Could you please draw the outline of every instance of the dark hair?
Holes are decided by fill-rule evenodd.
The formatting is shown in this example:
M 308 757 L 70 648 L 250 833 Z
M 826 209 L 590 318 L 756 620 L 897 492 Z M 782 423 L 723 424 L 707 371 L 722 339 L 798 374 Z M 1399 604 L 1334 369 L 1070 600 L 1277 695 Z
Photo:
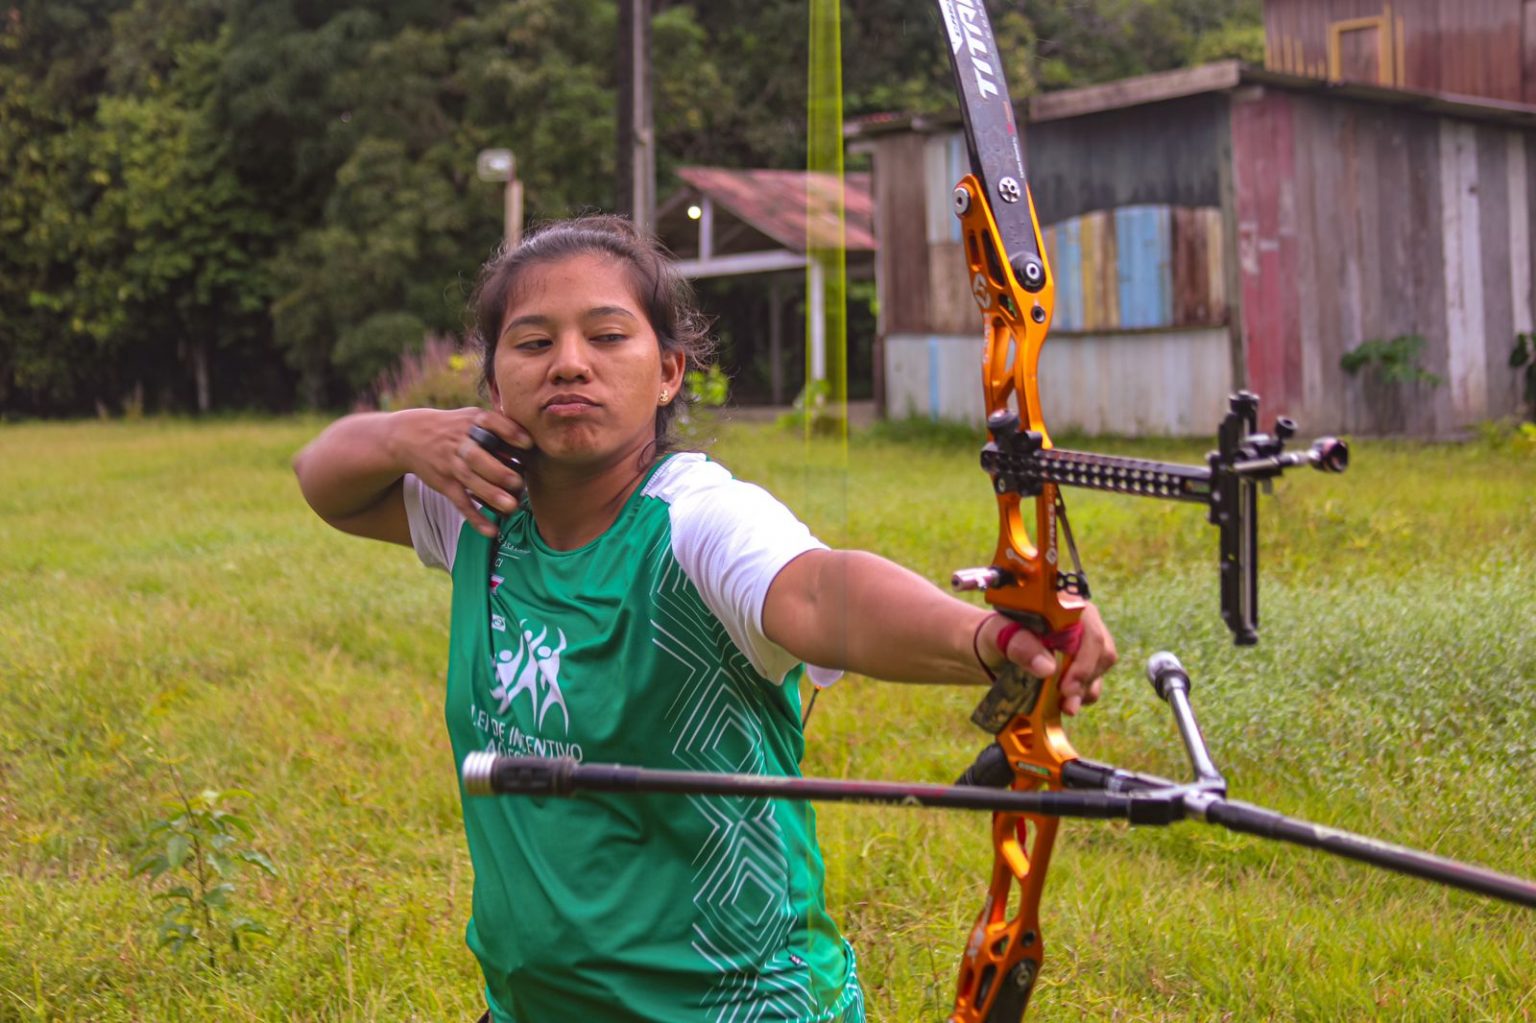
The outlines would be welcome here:
M 515 289 L 528 269 L 585 254 L 607 256 L 622 264 L 663 352 L 680 352 L 685 358 L 685 371 L 707 368 L 715 347 L 708 333 L 709 320 L 698 311 L 692 287 L 659 243 L 637 231 L 628 219 L 611 215 L 592 215 L 544 224 L 514 248 L 502 248 L 482 267 L 471 302 L 473 338 L 481 350 L 483 383 L 488 387 L 494 380 L 494 359 L 503 320 Z M 679 410 L 697 400 L 685 382 L 675 400 L 656 408 L 654 458 L 673 449 L 678 441 L 673 429 Z

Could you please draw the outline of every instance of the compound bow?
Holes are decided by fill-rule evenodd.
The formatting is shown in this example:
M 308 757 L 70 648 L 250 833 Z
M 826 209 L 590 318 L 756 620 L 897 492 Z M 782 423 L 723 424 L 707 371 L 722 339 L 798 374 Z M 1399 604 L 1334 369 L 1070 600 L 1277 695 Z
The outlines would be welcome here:
M 1237 831 L 1314 848 L 1534 908 L 1536 883 L 1306 822 L 1226 798 L 1226 783 L 1208 752 L 1189 700 L 1189 678 L 1173 654 L 1157 654 L 1146 666 L 1153 688 L 1170 705 L 1196 777 L 1188 784 L 1084 760 L 1075 753 L 1061 726 L 1058 684 L 1069 663 L 1088 590 L 1058 488 L 1068 486 L 1202 504 L 1219 532 L 1221 614 L 1239 646 L 1257 642 L 1257 487 L 1297 465 L 1341 473 L 1349 463 L 1346 445 L 1325 437 L 1303 452 L 1284 451 L 1297 426 L 1283 417 L 1268 434 L 1258 431 L 1258 397 L 1243 391 L 1233 396 L 1204 467 L 1056 449 L 1045 429 L 1038 392 L 1038 359 L 1050 325 L 1056 291 L 1029 188 L 1013 110 L 994 36 L 982 0 L 938 0 L 960 98 L 972 170 L 953 191 L 971 289 L 984 320 L 983 389 L 990 439 L 980 456 L 998 499 L 1000 537 L 990 566 L 956 571 L 951 582 L 958 590 L 982 590 L 991 607 L 1061 651 L 1056 675 L 1042 680 L 1005 666 L 971 718 L 995 738 L 954 786 L 711 774 L 476 753 L 462 767 L 466 794 L 570 795 L 579 791 L 639 791 L 928 806 L 992 811 L 993 869 L 985 901 L 965 947 L 950 1023 L 1019 1023 L 1044 959 L 1038 906 L 1060 817 L 1121 818 L 1136 824 L 1166 824 L 1191 817 Z M 1034 532 L 1026 524 L 1026 500 L 1033 499 Z M 1073 564 L 1061 567 L 1063 546 Z

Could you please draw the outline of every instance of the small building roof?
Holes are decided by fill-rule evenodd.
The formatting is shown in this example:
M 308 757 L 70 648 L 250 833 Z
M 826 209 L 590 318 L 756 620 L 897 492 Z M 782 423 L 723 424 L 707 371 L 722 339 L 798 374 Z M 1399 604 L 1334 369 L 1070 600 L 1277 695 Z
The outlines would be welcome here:
M 874 251 L 877 245 L 873 232 L 873 203 L 869 173 L 849 173 L 844 176 L 845 222 L 841 239 L 834 214 L 837 183 L 836 175 L 822 172 L 684 166 L 676 172 L 686 186 L 673 194 L 658 211 L 657 219 L 662 237 L 686 237 L 687 231 L 668 230 L 697 198 L 705 198 L 753 232 L 794 253 L 805 254 L 809 240 L 829 246 L 841 244 L 849 251 Z M 721 237 L 720 252 L 733 251 L 726 238 Z M 760 241 L 746 247 L 761 248 Z
M 1042 93 L 1016 105 L 1026 123 L 1050 121 L 1213 92 L 1230 91 L 1246 85 L 1266 85 L 1313 92 L 1467 118 L 1536 127 L 1536 105 L 1480 97 L 1354 82 L 1327 80 L 1257 67 L 1235 60 L 1224 60 L 1191 68 L 1148 74 L 1085 87 Z M 855 139 L 902 131 L 933 132 L 953 130 L 960 125 L 960 112 L 956 110 L 940 114 L 880 113 L 852 119 L 845 123 L 845 137 Z

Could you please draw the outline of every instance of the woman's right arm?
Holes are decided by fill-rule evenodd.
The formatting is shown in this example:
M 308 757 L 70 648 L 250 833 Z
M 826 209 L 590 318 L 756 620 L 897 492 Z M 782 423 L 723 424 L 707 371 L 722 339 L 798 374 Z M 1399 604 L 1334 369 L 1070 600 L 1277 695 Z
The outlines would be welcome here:
M 476 511 L 475 499 L 504 513 L 515 510 L 523 479 L 467 438 L 470 425 L 481 425 L 515 447 L 526 448 L 530 440 L 518 425 L 498 414 L 474 408 L 451 410 L 415 409 L 392 413 L 362 413 L 345 417 L 330 425 L 295 457 L 294 466 L 302 494 L 317 514 L 330 525 L 346 533 L 411 546 L 402 482 L 405 473 L 414 473 L 423 483 L 447 497 L 476 529 L 493 536 L 495 527 Z

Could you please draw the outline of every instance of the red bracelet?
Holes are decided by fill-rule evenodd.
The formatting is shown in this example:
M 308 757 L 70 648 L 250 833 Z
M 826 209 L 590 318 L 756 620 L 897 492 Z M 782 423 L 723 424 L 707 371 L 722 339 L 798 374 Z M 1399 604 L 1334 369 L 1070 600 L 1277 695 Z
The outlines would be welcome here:
M 1010 619 L 998 633 L 995 641 L 998 651 L 1005 654 L 1009 642 L 1016 633 L 1023 630 L 1023 625 Z
M 1066 652 L 1069 656 L 1077 654 L 1081 641 L 1083 630 L 1081 622 L 1076 622 L 1064 629 L 1038 637 L 1046 650 Z M 995 641 L 998 651 L 1006 656 L 1007 645 L 1016 633 L 1024 629 L 1022 623 L 1009 619 L 999 632 Z M 982 629 L 991 617 L 1001 617 L 999 613 L 995 612 L 980 622 L 973 636 L 973 650 L 979 663 L 990 679 L 995 681 L 996 675 L 981 656 L 979 648 L 979 639 Z

